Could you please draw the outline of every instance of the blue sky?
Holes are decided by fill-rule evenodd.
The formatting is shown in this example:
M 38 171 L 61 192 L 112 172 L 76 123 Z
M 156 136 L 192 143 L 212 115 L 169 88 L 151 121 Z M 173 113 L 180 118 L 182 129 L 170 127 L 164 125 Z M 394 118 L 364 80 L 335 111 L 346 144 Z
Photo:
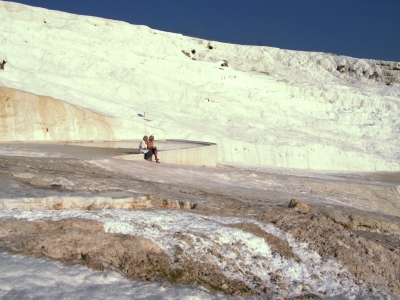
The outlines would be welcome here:
M 37 0 L 20 0 L 19 3 L 78 14 L 95 16 L 128 22 L 132 24 L 145 25 L 155 29 L 191 35 L 207 39 L 239 44 L 260 45 L 295 50 L 326 52 L 360 58 L 368 58 L 400 62 L 400 0 L 196 0 Z

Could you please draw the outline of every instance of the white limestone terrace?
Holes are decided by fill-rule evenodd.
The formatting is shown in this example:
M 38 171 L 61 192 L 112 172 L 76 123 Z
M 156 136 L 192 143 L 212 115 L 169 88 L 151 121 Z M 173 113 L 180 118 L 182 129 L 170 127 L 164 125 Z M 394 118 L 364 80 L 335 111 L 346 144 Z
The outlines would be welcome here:
M 254 290 L 261 281 L 276 294 L 276 299 L 301 297 L 308 292 L 328 299 L 382 299 L 390 297 L 388 291 L 378 287 L 373 289 L 367 284 L 354 277 L 339 260 L 323 258 L 310 247 L 311 242 L 301 242 L 298 238 L 270 223 L 256 221 L 246 216 L 203 215 L 189 210 L 178 201 L 166 204 L 159 205 L 137 190 L 133 182 L 128 190 L 105 193 L 92 193 L 68 191 L 58 192 L 39 188 L 31 185 L 26 189 L 16 187 L 15 182 L 10 182 L 9 188 L 0 190 L 0 220 L 19 219 L 22 225 L 28 222 L 47 222 L 71 219 L 81 219 L 102 223 L 104 232 L 111 234 L 120 234 L 143 237 L 155 243 L 173 260 L 180 255 L 192 261 L 217 267 L 225 277 L 231 280 L 241 280 Z M 313 184 L 302 179 L 274 174 L 270 176 L 266 173 L 222 167 L 208 168 L 167 164 L 150 164 L 153 171 L 149 172 L 149 163 L 144 161 L 123 161 L 92 154 L 93 159 L 90 163 L 118 173 L 141 174 L 141 180 L 161 183 L 166 186 L 174 183 L 186 187 L 194 186 L 200 189 L 219 187 L 222 195 L 232 193 L 238 189 L 250 189 L 253 197 L 260 193 L 272 195 L 277 205 L 280 201 L 276 195 L 284 189 L 302 199 L 301 191 L 308 191 L 306 197 L 310 205 L 339 205 L 366 210 L 370 208 L 377 213 L 390 210 L 393 215 L 398 215 L 399 189 L 391 184 L 386 186 L 391 193 L 383 194 L 376 190 L 370 190 L 366 184 L 357 190 L 365 195 L 376 195 L 379 200 L 374 202 L 361 196 L 331 192 L 329 198 L 319 191 L 329 191 L 329 187 L 316 184 L 313 190 L 309 189 Z M 197 286 L 166 289 L 163 283 L 150 286 L 143 283 L 125 281 L 117 274 L 101 274 L 81 268 L 53 267 L 49 269 L 39 262 L 27 258 L 26 267 L 0 252 L 2 273 L 0 277 L 0 297 L 8 298 L 16 294 L 49 299 L 64 299 L 69 290 L 74 290 L 69 296 L 80 295 L 96 296 L 104 291 L 103 285 L 107 285 L 106 299 L 113 299 L 115 293 L 122 293 L 128 299 L 139 292 L 146 299 L 157 299 L 158 295 L 167 299 L 183 299 L 182 294 L 209 300 L 212 296 Z M 67 158 L 77 151 L 74 146 L 18 143 L 0 146 L 0 155 L 12 157 Z M 287 243 L 299 260 L 293 260 L 273 251 L 271 244 L 258 235 L 236 227 L 241 224 L 259 227 L 261 231 Z M 24 178 L 41 177 L 45 186 L 57 185 L 71 187 L 79 181 L 69 180 L 67 176 L 55 172 L 50 175 L 15 169 L 12 173 L 13 178 Z M 271 272 L 282 278 L 283 285 L 274 284 L 271 280 Z M 341 178 L 325 177 L 333 185 L 340 186 Z M 72 273 L 88 285 L 83 285 L 70 278 Z M 46 270 L 35 277 L 34 269 Z M 230 299 L 231 297 L 223 295 L 214 298 Z M 317 171 L 315 177 L 323 177 Z M 179 238 L 180 233 L 188 239 Z M 162 197 L 170 198 L 167 192 Z M 85 180 L 83 184 L 89 186 L 89 182 Z M 114 185 L 107 182 L 109 189 Z M 185 210 L 165 208 L 185 208 Z M 83 150 L 78 157 L 84 156 Z M 342 186 L 338 189 L 349 190 Z M 181 248 L 183 252 L 174 252 Z
M 101 141 L 71 142 L 67 144 L 70 145 L 88 147 L 114 148 L 130 149 L 138 151 L 138 147 L 141 141 L 142 140 L 132 140 L 130 141 Z M 194 141 L 172 140 L 156 140 L 155 145 L 160 151 L 164 151 L 184 149 L 200 147 L 208 146 L 210 143 L 206 143 Z
M 353 58 L 326 53 L 292 51 L 268 47 L 247 46 L 219 43 L 151 29 L 147 27 L 88 16 L 81 16 L 8 2 L 0 2 L 0 60 L 6 60 L 5 70 L 0 70 L 0 86 L 32 93 L 29 97 L 19 92 L 14 92 L 1 98 L 0 139 L 4 141 L 52 141 L 92 139 L 111 140 L 136 139 L 147 133 L 162 139 L 170 138 L 205 141 L 218 144 L 219 162 L 227 164 L 255 165 L 320 170 L 365 171 L 400 171 L 400 63 Z M 29 110 L 18 104 L 28 97 Z M 52 100 L 58 105 L 49 105 Z M 53 98 L 34 96 L 43 95 Z
M 185 165 L 200 166 L 215 167 L 218 163 L 218 144 L 212 143 L 183 140 L 164 140 L 162 141 L 157 141 L 155 145 L 157 147 L 158 157 L 162 162 Z M 114 157 L 115 158 L 127 160 L 143 160 L 143 155 L 142 153 L 134 155 L 131 154 Z M 118 145 L 121 144 L 117 142 L 114 144 Z

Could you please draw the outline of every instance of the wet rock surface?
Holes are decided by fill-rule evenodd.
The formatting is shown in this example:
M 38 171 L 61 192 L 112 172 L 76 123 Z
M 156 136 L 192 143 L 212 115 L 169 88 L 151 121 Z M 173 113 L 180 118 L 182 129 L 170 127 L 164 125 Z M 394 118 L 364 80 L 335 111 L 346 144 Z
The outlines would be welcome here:
M 159 182 L 159 177 L 152 181 L 146 178 L 99 167 L 83 157 L 52 157 L 0 156 L 1 201 L 6 199 L 26 197 L 36 198 L 57 195 L 61 197 L 99 195 L 103 194 L 125 196 L 135 193 L 143 195 L 150 205 L 145 210 L 165 212 L 165 209 L 173 209 L 184 214 L 191 213 L 201 218 L 232 217 L 241 219 L 235 222 L 215 221 L 223 228 L 260 238 L 270 247 L 272 255 L 290 263 L 306 263 L 287 240 L 269 232 L 261 224 L 270 224 L 317 253 L 323 261 L 336 260 L 345 270 L 337 275 L 353 282 L 358 288 L 394 296 L 400 294 L 400 219 L 395 209 L 393 214 L 365 211 L 335 203 L 328 205 L 332 193 L 342 200 L 351 201 L 351 197 L 371 201 L 375 197 L 392 195 L 389 187 L 346 182 L 347 193 L 342 187 L 342 193 L 338 194 L 339 187 L 330 181 L 275 174 L 265 174 L 267 180 L 276 179 L 274 189 L 267 190 L 227 187 L 222 185 L 210 186 L 181 182 Z M 245 246 L 214 244 L 207 253 L 196 252 L 196 257 L 190 252 L 198 246 L 197 238 L 204 243 L 212 240 L 208 232 L 200 233 L 190 229 L 171 232 L 174 247 L 165 248 L 155 240 L 136 234 L 126 234 L 107 232 L 101 222 L 82 218 L 55 220 L 47 219 L 32 221 L 22 218 L 2 217 L 0 221 L 0 248 L 29 255 L 48 257 L 65 262 L 83 264 L 96 269 L 109 269 L 116 270 L 129 277 L 150 281 L 166 280 L 172 283 L 197 284 L 233 295 L 258 295 L 265 297 L 278 294 L 284 297 L 324 297 L 323 293 L 310 286 L 285 279 L 280 270 L 270 272 L 262 278 L 244 268 L 238 262 L 237 271 L 242 272 L 241 277 L 230 277 L 220 266 L 233 261 L 220 255 L 226 246 L 232 253 Z M 290 200 L 294 197 L 307 204 L 306 209 L 297 210 L 288 207 Z M 251 257 L 254 263 L 268 263 L 265 257 Z M 161 234 L 166 228 L 153 223 L 151 228 Z M 285 189 L 277 185 L 285 182 L 289 176 L 293 183 Z M 296 193 L 305 187 L 309 189 L 306 194 Z M 131 222 L 131 226 L 141 226 L 139 221 Z M 395 201 L 397 196 L 394 190 L 392 197 Z M 220 265 L 213 263 L 216 259 L 220 260 Z M 320 204 L 312 199 L 322 199 Z M 135 208 L 130 208 L 131 213 L 136 212 Z M 366 194 L 360 194 L 363 188 Z M 90 210 L 85 206 L 82 210 Z

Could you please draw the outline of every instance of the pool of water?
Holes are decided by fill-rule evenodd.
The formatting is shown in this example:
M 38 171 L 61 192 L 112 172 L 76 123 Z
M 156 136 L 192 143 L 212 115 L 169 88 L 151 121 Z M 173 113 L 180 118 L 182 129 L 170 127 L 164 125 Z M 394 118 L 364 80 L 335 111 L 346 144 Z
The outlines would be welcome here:
M 140 141 L 136 140 L 137 141 L 114 141 L 92 142 L 84 142 L 68 143 L 69 145 L 89 147 L 111 148 L 134 149 L 138 149 Z M 173 150 L 189 148 L 194 148 L 201 147 L 206 145 L 202 143 L 188 142 L 177 141 L 163 140 L 157 140 L 153 143 L 157 148 L 160 151 Z

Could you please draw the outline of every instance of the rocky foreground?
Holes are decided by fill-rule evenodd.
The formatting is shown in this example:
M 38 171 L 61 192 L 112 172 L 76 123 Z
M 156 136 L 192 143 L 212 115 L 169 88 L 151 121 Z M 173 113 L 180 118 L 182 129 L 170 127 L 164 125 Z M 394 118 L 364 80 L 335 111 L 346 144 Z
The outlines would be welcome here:
M 338 294 L 341 286 L 346 293 L 352 292 L 359 295 L 386 295 L 395 299 L 400 293 L 400 220 L 398 208 L 399 193 L 396 187 L 353 181 L 334 181 L 300 176 L 271 174 L 225 169 L 225 175 L 234 172 L 242 177 L 252 174 L 275 188 L 262 190 L 223 185 L 207 186 L 201 183 L 195 184 L 167 176 L 163 178 L 162 168 L 156 171 L 154 164 L 138 162 L 136 174 L 130 174 L 100 167 L 103 158 L 118 154 L 124 150 L 94 149 L 84 153 L 69 145 L 68 154 L 50 157 L 15 156 L 9 153 L 0 157 L 0 202 L 4 206 L 0 219 L 0 249 L 40 257 L 46 256 L 63 262 L 77 263 L 101 270 L 109 269 L 116 270 L 128 277 L 152 281 L 166 280 L 172 283 L 197 284 L 233 295 L 258 295 L 264 298 L 322 298 Z M 80 207 L 74 218 L 68 215 L 62 199 L 88 197 L 95 195 L 130 195 L 139 195 L 127 205 L 101 210 L 92 205 Z M 33 217 L 35 206 L 28 210 L 8 210 L 4 205 L 13 200 L 27 203 L 29 199 L 45 199 L 52 196 L 60 200 L 38 218 Z M 115 232 L 110 222 L 121 219 L 125 218 L 125 231 Z M 343 204 L 347 201 L 374 204 L 377 208 L 370 206 L 364 210 Z M 301 278 L 290 277 L 290 269 L 304 270 Z M 328 200 L 332 195 L 341 200 L 342 205 Z M 150 176 L 140 176 L 142 168 L 147 168 Z M 221 169 L 216 168 L 214 172 L 222 174 Z M 388 202 L 393 206 L 390 215 Z M 253 255 L 259 249 L 261 254 Z

